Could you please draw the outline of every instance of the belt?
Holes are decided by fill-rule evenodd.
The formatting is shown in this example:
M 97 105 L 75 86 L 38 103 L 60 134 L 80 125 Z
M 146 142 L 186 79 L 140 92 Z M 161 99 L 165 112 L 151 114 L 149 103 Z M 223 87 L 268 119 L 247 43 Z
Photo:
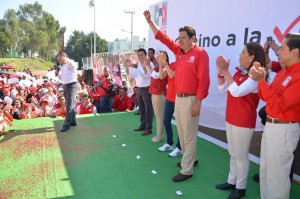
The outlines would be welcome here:
M 63 85 L 69 85 L 77 83 L 78 82 L 74 82 L 65 84 Z
M 147 86 L 145 87 L 137 87 L 140 89 L 147 89 L 151 86 Z
M 272 118 L 268 116 L 267 115 L 266 120 L 267 122 L 277 124 L 286 124 L 297 123 L 295 121 L 291 122 L 283 121 L 279 119 L 275 118 Z
M 182 97 L 195 96 L 195 94 L 188 94 L 180 93 L 175 94 L 178 96 L 176 97 Z

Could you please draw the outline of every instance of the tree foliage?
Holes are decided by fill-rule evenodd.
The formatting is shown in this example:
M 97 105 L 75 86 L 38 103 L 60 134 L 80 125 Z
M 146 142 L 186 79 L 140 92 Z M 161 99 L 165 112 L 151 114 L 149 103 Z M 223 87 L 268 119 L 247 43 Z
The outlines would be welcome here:
M 29 49 L 32 52 L 36 52 L 42 57 L 49 60 L 59 49 L 62 41 L 62 37 L 67 28 L 61 27 L 59 23 L 53 16 L 53 15 L 43 10 L 42 5 L 37 2 L 33 4 L 20 5 L 18 12 L 12 9 L 8 9 L 5 13 L 3 19 L 0 20 L 1 27 L 0 32 L 0 40 L 1 44 L 0 49 L 1 57 L 3 57 L 8 49 L 12 46 L 13 50 L 22 53 L 27 54 Z
M 86 34 L 82 31 L 78 31 L 76 30 L 72 32 L 72 35 L 70 35 L 69 39 L 65 48 L 65 52 L 67 53 L 70 58 L 74 59 L 74 61 L 79 62 L 79 65 L 82 66 L 82 58 L 91 56 L 91 47 L 93 52 L 94 46 L 93 48 L 94 42 L 94 36 L 93 32 Z M 96 33 L 96 52 L 98 53 L 103 52 L 107 52 L 107 41 L 103 39 L 101 39 Z M 92 47 L 91 44 L 91 38 L 92 40 Z

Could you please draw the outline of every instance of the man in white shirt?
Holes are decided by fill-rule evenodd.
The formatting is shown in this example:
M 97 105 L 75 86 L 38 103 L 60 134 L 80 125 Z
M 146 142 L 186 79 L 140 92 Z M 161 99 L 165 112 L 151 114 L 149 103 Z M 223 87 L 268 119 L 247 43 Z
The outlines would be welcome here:
M 75 103 L 77 91 L 77 68 L 75 63 L 73 60 L 69 59 L 67 54 L 63 52 L 59 52 L 56 57 L 59 62 L 60 62 L 62 66 L 59 71 L 56 71 L 56 73 L 60 79 L 61 79 L 64 86 L 64 94 L 66 102 L 65 101 L 66 109 L 66 115 L 63 127 L 60 132 L 64 132 L 68 130 L 69 130 L 70 126 L 77 126 L 76 122 L 75 109 Z
M 138 49 L 137 53 L 139 62 L 137 65 L 132 65 L 129 69 L 130 76 L 136 80 L 136 84 L 138 88 L 137 96 L 138 100 L 140 116 L 140 126 L 137 128 L 133 130 L 138 131 L 145 131 L 141 134 L 144 135 L 148 135 L 152 133 L 152 132 L 153 110 L 151 98 L 151 94 L 149 92 L 150 85 L 151 75 L 148 69 L 146 67 L 150 65 L 154 69 L 154 65 L 147 58 L 147 53 L 145 49 L 141 48 L 142 49 Z

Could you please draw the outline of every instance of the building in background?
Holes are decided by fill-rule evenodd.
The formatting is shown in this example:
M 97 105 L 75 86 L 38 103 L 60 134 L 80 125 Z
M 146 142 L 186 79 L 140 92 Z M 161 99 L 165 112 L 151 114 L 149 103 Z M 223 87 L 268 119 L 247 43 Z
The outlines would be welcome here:
M 130 39 L 126 39 L 128 38 L 124 39 L 116 39 L 116 40 L 112 42 L 108 42 L 108 52 L 126 51 L 131 50 L 130 44 L 131 45 Z M 148 47 L 148 43 L 146 40 L 146 38 L 143 38 L 141 41 L 139 36 L 133 36 L 133 43 L 132 41 L 133 48 L 131 49 L 136 50 L 140 48 L 144 48 L 147 49 Z

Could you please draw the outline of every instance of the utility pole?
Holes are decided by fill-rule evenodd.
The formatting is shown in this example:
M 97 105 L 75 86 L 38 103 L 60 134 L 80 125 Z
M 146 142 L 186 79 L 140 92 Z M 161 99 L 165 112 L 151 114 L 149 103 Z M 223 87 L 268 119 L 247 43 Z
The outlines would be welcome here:
M 132 41 L 133 37 L 133 14 L 135 14 L 135 11 L 126 11 L 125 9 L 125 13 L 127 14 L 131 14 L 131 33 L 130 31 L 131 35 L 131 48 L 130 48 L 132 51 L 133 47 L 133 39 Z

